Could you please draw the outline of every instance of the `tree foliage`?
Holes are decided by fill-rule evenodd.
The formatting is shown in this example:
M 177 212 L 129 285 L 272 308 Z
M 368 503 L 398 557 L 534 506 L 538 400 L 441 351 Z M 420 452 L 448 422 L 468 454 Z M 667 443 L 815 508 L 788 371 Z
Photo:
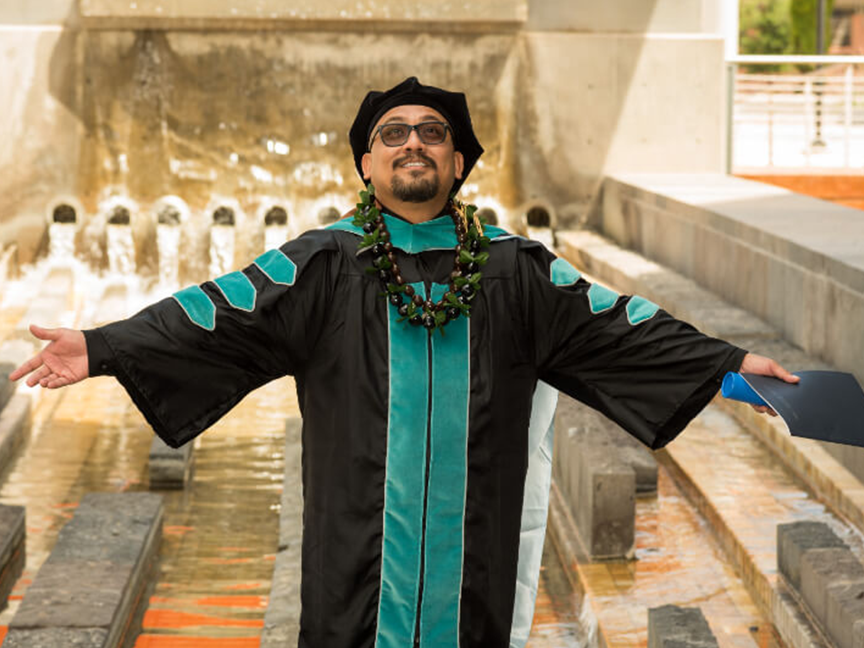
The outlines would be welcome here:
M 741 54 L 791 54 L 792 37 L 791 0 L 741 0 L 739 7 L 739 50 Z M 796 4 L 801 0 L 793 0 Z
M 794 0 L 791 4 L 791 53 L 798 54 L 817 54 L 817 22 L 818 0 Z M 831 23 L 830 19 L 833 9 L 834 0 L 824 0 L 825 15 L 824 20 L 824 45 L 826 54 L 831 41 Z
M 818 0 L 739 0 L 739 50 L 741 54 L 816 54 L 816 41 Z M 810 70 L 813 66 L 788 66 L 761 65 L 744 67 L 749 71 L 758 72 L 772 72 L 791 69 Z M 825 45 L 826 53 L 830 42 L 830 19 L 833 10 L 834 0 L 825 0 Z

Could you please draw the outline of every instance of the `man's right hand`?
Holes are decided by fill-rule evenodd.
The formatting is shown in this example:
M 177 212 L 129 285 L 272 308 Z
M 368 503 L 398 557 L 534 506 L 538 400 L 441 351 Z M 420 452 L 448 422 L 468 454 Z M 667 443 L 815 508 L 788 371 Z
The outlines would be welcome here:
M 29 329 L 33 335 L 41 340 L 51 341 L 42 351 L 13 371 L 9 376 L 11 380 L 16 380 L 30 373 L 25 384 L 32 387 L 38 384 L 44 388 L 52 389 L 69 385 L 81 381 L 89 376 L 87 349 L 83 331 L 64 328 L 46 329 L 32 324 Z

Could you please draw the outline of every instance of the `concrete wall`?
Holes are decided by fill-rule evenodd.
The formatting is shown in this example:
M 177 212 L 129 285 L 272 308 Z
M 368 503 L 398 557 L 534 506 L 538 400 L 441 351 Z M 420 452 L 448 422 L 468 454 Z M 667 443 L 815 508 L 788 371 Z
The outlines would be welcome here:
M 342 210 L 350 207 L 358 184 L 349 155 L 346 132 L 360 99 L 369 88 L 385 88 L 415 73 L 425 82 L 467 91 L 477 132 L 487 151 L 463 191 L 464 197 L 518 215 L 518 207 L 535 196 L 552 202 L 565 226 L 586 217 L 606 173 L 722 169 L 722 41 L 715 35 L 714 0 L 621 0 L 595 4 L 536 0 L 476 0 L 435 4 L 435 10 L 401 2 L 222 1 L 136 0 L 52 0 L 0 8 L 0 37 L 8 64 L 0 75 L 0 111 L 12 117 L 0 123 L 0 137 L 9 144 L 0 155 L 0 243 L 18 240 L 23 262 L 39 251 L 47 209 L 54 197 L 69 193 L 80 199 L 91 222 L 108 196 L 124 195 L 145 210 L 160 196 L 175 193 L 187 201 L 196 215 L 221 194 L 236 199 L 248 215 L 269 199 L 289 200 L 289 211 L 313 216 L 326 203 Z
M 4 145 L 0 148 L 0 245 L 17 241 L 24 258 L 31 256 L 42 240 L 48 204 L 53 196 L 78 193 L 77 162 L 81 139 L 81 124 L 71 107 L 75 104 L 82 87 L 76 63 L 78 55 L 75 4 L 72 0 L 48 0 L 38 3 L 0 3 L 0 49 L 3 59 L 0 81 L 0 137 Z
M 619 175 L 604 183 L 600 230 L 619 244 L 632 249 L 691 278 L 728 301 L 750 311 L 778 329 L 785 339 L 841 370 L 851 372 L 864 384 L 864 338 L 860 330 L 864 317 L 864 222 L 860 211 L 791 192 L 781 188 L 722 175 Z M 864 449 L 828 444 L 825 448 L 864 481 Z
M 571 0 L 530 0 L 529 5 L 528 30 L 572 31 L 598 33 L 693 33 L 709 31 L 715 16 L 715 5 L 718 0 L 605 0 L 601 2 L 575 2 Z
M 469 25 L 484 26 L 489 30 L 502 25 L 521 25 L 527 18 L 527 0 L 442 0 L 432 3 L 368 0 L 257 0 L 253 3 L 227 0 L 110 0 L 80 0 L 82 18 L 85 26 L 118 29 L 135 28 L 158 28 L 171 29 L 227 27 L 235 30 L 239 25 L 253 29 L 319 28 L 327 23 L 348 24 L 347 30 L 356 30 L 362 25 L 388 25 L 392 28 L 408 28 L 414 31 L 434 25 L 464 28 Z
M 520 61 L 523 92 L 514 108 L 518 133 L 516 163 L 524 197 L 541 197 L 553 201 L 565 223 L 586 217 L 604 176 L 622 172 L 668 172 L 680 171 L 721 172 L 723 157 L 723 40 L 713 36 L 688 37 L 620 34 L 581 34 L 549 32 L 524 34 Z

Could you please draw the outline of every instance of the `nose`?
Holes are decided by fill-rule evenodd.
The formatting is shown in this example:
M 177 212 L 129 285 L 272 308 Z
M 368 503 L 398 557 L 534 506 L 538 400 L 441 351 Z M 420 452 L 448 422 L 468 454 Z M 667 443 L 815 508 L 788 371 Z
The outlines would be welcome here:
M 414 150 L 423 149 L 425 145 L 420 138 L 419 134 L 417 129 L 411 129 L 408 138 L 403 147 L 409 150 Z

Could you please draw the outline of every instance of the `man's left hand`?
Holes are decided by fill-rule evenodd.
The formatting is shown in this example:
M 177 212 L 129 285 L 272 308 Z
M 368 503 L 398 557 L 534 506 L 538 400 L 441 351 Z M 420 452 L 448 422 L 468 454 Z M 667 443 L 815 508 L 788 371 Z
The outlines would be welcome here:
M 796 383 L 800 381 L 800 377 L 794 375 L 789 372 L 773 359 L 755 354 L 748 353 L 745 357 L 739 370 L 740 373 L 749 373 L 775 377 L 790 383 Z M 777 416 L 776 412 L 769 407 L 765 406 L 751 405 L 757 412 L 766 413 L 772 416 Z

